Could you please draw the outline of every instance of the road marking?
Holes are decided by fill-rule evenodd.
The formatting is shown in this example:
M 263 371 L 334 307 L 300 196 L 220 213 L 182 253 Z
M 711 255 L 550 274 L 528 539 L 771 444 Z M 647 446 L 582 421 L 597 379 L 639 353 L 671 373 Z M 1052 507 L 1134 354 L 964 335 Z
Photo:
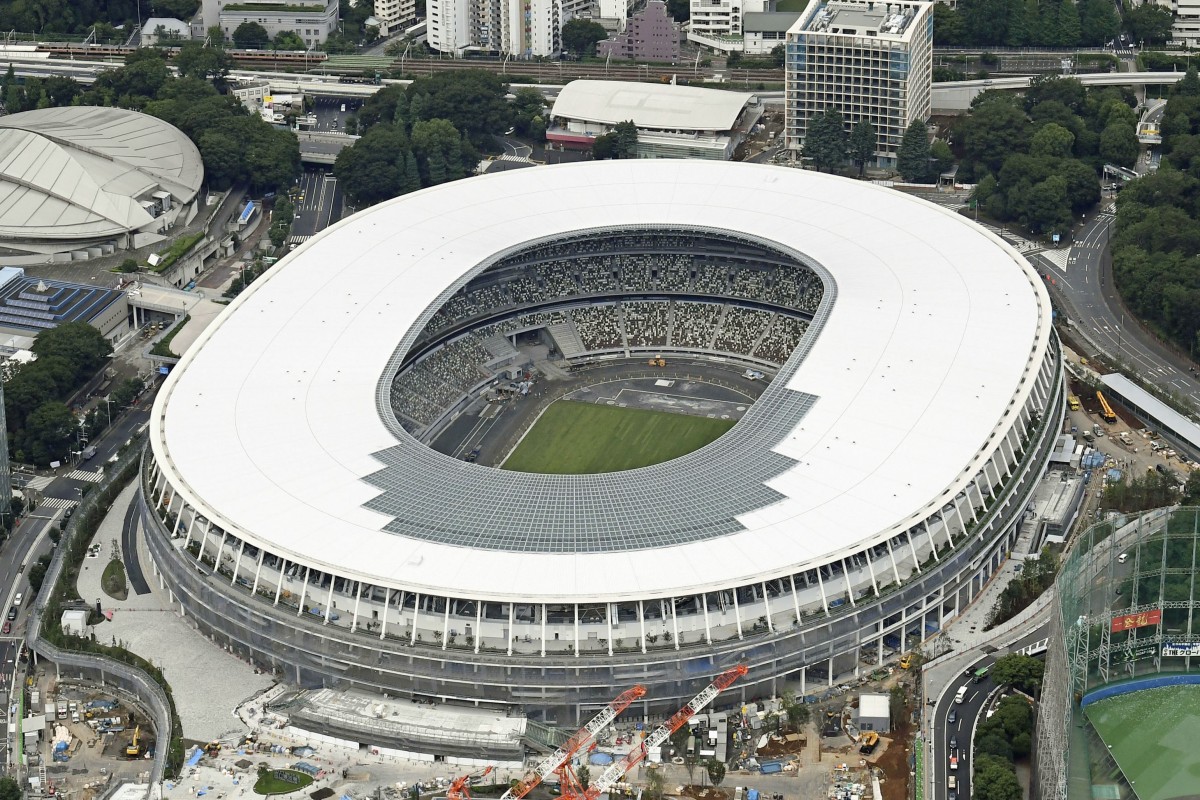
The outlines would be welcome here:
M 77 505 L 77 501 L 64 498 L 44 498 L 37 506 L 38 509 L 65 509 L 73 507 Z
M 104 477 L 103 469 L 94 471 L 77 469 L 70 472 L 65 476 L 67 479 L 94 483 L 98 483 L 102 481 Z

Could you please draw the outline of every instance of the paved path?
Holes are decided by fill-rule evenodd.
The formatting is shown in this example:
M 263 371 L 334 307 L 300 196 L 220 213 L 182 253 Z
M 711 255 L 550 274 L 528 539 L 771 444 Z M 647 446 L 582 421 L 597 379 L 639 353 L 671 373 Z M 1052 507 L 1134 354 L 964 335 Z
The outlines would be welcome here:
M 136 543 L 138 517 L 137 512 L 138 507 L 135 499 L 128 503 L 125 513 L 122 531 L 122 555 L 124 560 L 126 572 L 131 587 L 136 595 L 150 594 L 150 588 L 143 573 Z M 120 506 L 114 506 L 114 511 L 119 511 Z
M 272 685 L 272 676 L 256 674 L 253 668 L 198 633 L 189 619 L 181 616 L 165 591 L 159 589 L 156 580 L 150 580 L 147 594 L 131 594 L 124 600 L 109 599 L 100 589 L 100 579 L 111 542 L 122 537 L 127 510 L 136 498 L 136 481 L 120 493 L 92 541 L 101 545 L 101 559 L 85 559 L 78 583 L 79 595 L 90 603 L 101 597 L 104 610 L 113 612 L 113 619 L 95 626 L 94 633 L 99 642 L 116 641 L 158 666 L 170 684 L 186 738 L 207 741 L 245 731 L 245 727 L 234 715 L 235 708 L 246 699 Z M 137 519 L 132 550 L 141 564 L 151 563 Z

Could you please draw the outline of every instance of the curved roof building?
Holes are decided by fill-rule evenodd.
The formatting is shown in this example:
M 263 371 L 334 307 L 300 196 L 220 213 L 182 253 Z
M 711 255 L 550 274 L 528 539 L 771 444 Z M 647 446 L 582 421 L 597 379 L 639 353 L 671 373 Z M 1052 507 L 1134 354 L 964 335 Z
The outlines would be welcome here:
M 63 107 L 37 110 L 0 117 L 0 254 L 6 263 L 36 263 L 66 252 L 85 257 L 152 243 L 162 238 L 157 233 L 172 224 L 180 209 L 195 200 L 204 176 L 199 150 L 181 131 L 155 117 L 124 109 L 101 107 Z
M 542 168 L 451 183 L 373 207 L 315 236 L 239 297 L 179 363 L 157 398 L 145 484 L 152 555 L 189 614 L 239 652 L 286 668 L 292 680 L 548 710 L 569 708 L 575 716 L 608 699 L 609 687 L 634 679 L 652 685 L 648 701 L 670 707 L 719 665 L 749 660 L 749 695 L 772 691 L 783 677 L 827 680 L 858 665 L 868 645 L 878 656 L 922 639 L 967 602 L 1003 557 L 1028 494 L 1045 465 L 1062 407 L 1061 368 L 1048 299 L 1037 273 L 1007 244 L 961 217 L 904 194 L 812 172 L 698 161 L 620 161 Z M 575 325 L 582 345 L 568 360 L 636 358 L 644 318 L 672 330 L 643 350 L 770 370 L 772 382 L 729 433 L 690 455 L 633 471 L 579 476 L 527 474 L 467 463 L 433 451 L 424 442 L 488 383 L 489 346 L 525 331 Z

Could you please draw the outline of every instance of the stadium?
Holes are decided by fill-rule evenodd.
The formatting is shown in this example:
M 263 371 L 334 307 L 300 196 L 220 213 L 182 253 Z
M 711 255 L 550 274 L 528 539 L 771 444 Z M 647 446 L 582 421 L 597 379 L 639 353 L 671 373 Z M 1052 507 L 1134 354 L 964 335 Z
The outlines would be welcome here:
M 157 579 L 201 632 L 301 687 L 329 686 L 519 711 L 536 720 L 572 724 L 633 682 L 647 685 L 644 713 L 675 710 L 726 665 L 748 663 L 742 698 L 820 687 L 918 645 L 977 595 L 1010 546 L 1062 421 L 1062 366 L 1047 296 L 1038 276 L 1015 250 L 960 216 L 900 193 L 824 174 L 745 164 L 641 160 L 542 167 L 450 183 L 374 206 L 308 240 L 235 300 L 174 369 L 157 397 L 142 481 L 147 542 Z
M 180 130 L 157 118 L 131 110 L 104 107 L 74 106 L 34 110 L 0 117 L 0 256 L 8 266 L 88 259 L 163 242 L 165 230 L 178 222 L 188 222 L 198 210 L 195 201 L 203 179 L 203 166 L 198 149 Z
M 1195 796 L 1200 763 L 1194 743 L 1200 734 L 1200 672 L 1192 659 L 1200 659 L 1200 596 L 1196 569 L 1200 552 L 1200 507 L 1175 507 L 1133 516 L 1115 515 L 1084 530 L 1064 562 L 1056 585 L 1057 613 L 1051 614 L 1051 630 L 1038 723 L 1038 771 L 1042 798 L 1135 797 L 1141 800 L 1164 800 Z

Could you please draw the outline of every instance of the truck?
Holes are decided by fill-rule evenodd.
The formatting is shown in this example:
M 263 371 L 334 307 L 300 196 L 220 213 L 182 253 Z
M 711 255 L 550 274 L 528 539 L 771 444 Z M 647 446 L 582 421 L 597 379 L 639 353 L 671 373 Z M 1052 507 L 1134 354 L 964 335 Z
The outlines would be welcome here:
M 57 719 L 64 720 L 68 718 L 68 704 L 64 701 L 59 701 L 57 705 Z
M 1068 397 L 1068 406 L 1071 411 L 1077 411 L 1081 409 L 1081 400 L 1076 396 L 1071 393 Z
M 96 455 L 97 451 L 95 446 L 88 446 L 82 451 L 81 455 L 82 459 L 86 461 L 91 459 Z
M 968 687 L 965 685 L 959 687 L 954 700 L 955 704 L 961 704 L 964 702 Z

